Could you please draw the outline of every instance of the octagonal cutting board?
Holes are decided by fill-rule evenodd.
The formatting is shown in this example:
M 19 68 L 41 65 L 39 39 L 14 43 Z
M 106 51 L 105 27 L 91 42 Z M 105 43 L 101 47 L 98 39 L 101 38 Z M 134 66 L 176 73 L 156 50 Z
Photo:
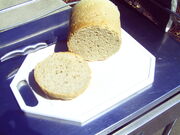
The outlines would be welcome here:
M 33 114 L 34 116 L 48 118 L 54 118 L 62 122 L 66 122 L 72 124 L 83 125 L 93 120 L 121 104 L 125 101 L 131 98 L 144 90 L 153 83 L 154 77 L 155 61 L 155 57 L 150 53 L 143 47 L 134 39 L 127 33 L 122 29 L 122 45 L 119 51 L 108 59 L 104 61 L 89 62 L 89 65 L 92 71 L 92 78 L 89 86 L 83 94 L 74 99 L 66 101 L 60 100 L 55 100 L 49 99 L 44 95 L 37 90 L 38 88 L 35 84 L 33 77 L 33 70 L 36 64 L 54 52 L 55 45 L 50 46 L 34 53 L 29 54 L 24 61 L 18 72 L 10 85 L 18 103 L 23 111 L 24 111 L 28 114 Z

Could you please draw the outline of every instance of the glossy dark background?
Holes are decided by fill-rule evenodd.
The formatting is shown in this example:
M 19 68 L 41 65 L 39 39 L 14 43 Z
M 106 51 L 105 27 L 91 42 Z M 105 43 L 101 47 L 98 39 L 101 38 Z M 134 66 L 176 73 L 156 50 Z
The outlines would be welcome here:
M 67 135 L 74 134 L 81 135 L 94 134 L 99 132 L 104 129 L 108 128 L 113 130 L 117 128 L 116 125 L 118 122 L 118 126 L 122 126 L 147 111 L 159 104 L 180 91 L 180 43 L 174 40 L 152 23 L 140 14 L 135 12 L 127 6 L 115 1 L 114 1 L 118 6 L 121 13 L 121 20 L 122 28 L 126 31 L 155 56 L 156 60 L 155 77 L 153 85 L 148 89 L 124 103 L 119 106 L 101 117 L 82 127 L 66 124 L 52 120 L 48 120 L 44 118 L 37 118 L 30 116 L 26 116 L 20 109 L 9 86 L 12 79 L 7 79 L 7 75 L 20 66 L 23 61 L 25 57 L 17 57 L 5 62 L 0 63 L 0 129 L 0 135 L 47 135 Z M 26 36 L 35 32 L 50 28 L 53 26 L 56 26 L 61 22 L 69 18 L 70 10 L 69 10 L 51 16 L 32 23 L 26 24 L 17 28 L 1 33 L 0 34 L 0 46 L 9 43 L 18 38 Z M 13 45 L 9 47 L 5 47 L 0 49 L 0 55 L 2 55 L 6 52 L 15 48 L 34 43 L 42 41 L 51 42 L 58 37 L 60 42 L 60 40 L 65 40 L 67 35 L 67 29 L 68 25 L 64 25 L 63 27 L 57 27 L 56 29 L 52 29 L 41 34 Z

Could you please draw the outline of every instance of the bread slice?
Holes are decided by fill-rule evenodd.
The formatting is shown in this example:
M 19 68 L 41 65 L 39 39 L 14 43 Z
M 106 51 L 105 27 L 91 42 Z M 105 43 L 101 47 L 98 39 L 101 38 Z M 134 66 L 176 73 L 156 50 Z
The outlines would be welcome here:
M 73 7 L 70 24 L 70 29 L 67 43 L 69 51 L 76 53 L 84 57 L 85 60 L 91 61 L 104 60 L 118 51 L 120 47 L 121 43 L 121 35 L 120 14 L 118 8 L 109 0 L 81 0 L 80 2 Z
M 36 81 L 39 85 L 44 93 L 53 98 L 66 100 L 75 98 L 85 91 L 90 81 L 91 76 L 91 72 L 87 62 L 81 57 L 78 55 L 68 52 L 57 52 L 59 53 L 55 53 L 48 57 L 44 60 L 36 65 L 34 71 L 34 77 Z

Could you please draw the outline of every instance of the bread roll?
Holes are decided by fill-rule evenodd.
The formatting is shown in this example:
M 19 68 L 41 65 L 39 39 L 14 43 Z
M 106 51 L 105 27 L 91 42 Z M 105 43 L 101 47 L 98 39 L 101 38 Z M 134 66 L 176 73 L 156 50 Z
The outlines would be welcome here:
M 118 51 L 120 47 L 121 43 L 121 39 L 120 14 L 118 9 L 111 1 L 107 0 L 81 0 L 80 2 L 73 7 L 70 23 L 70 30 L 67 43 L 69 51 L 71 51 L 80 55 L 84 57 L 85 60 L 91 61 L 104 60 Z
M 91 76 L 91 72 L 87 62 L 84 59 L 78 55 L 72 53 L 66 52 L 58 52 L 60 53 L 55 53 L 52 55 L 48 57 L 43 61 L 37 64 L 34 70 L 34 76 L 36 81 L 39 85 L 44 93 L 53 98 L 61 99 L 65 100 L 72 99 L 76 97 L 82 93 L 87 87 L 89 83 Z

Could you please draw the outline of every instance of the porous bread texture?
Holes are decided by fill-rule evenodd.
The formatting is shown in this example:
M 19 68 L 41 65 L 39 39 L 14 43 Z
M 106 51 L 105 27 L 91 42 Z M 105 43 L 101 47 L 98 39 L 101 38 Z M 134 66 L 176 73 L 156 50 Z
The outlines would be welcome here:
M 118 8 L 111 1 L 107 0 L 81 0 L 80 2 L 73 7 L 70 23 L 70 29 L 67 43 L 69 51 L 76 53 L 82 56 L 86 60 L 91 61 L 104 60 L 118 51 L 120 47 L 121 43 L 121 33 L 120 18 L 120 14 Z
M 78 96 L 85 91 L 86 87 L 87 88 L 90 81 L 91 75 L 91 71 L 89 67 L 87 62 L 80 56 L 69 52 L 57 52 L 59 53 L 55 53 L 48 57 L 47 58 L 36 65 L 34 71 L 34 76 L 35 80 L 41 88 L 44 93 L 53 98 L 67 100 L 72 99 Z

